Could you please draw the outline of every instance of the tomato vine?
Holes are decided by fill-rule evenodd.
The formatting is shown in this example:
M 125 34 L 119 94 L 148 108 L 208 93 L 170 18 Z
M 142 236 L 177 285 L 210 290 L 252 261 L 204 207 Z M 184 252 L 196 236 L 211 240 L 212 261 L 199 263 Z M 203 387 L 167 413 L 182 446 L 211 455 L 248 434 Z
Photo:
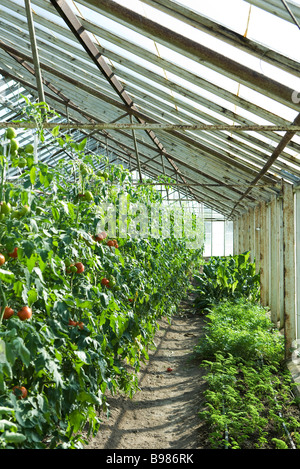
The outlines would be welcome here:
M 6 260 L 0 267 L 0 303 L 1 307 L 0 342 L 0 447 L 5 448 L 78 448 L 86 444 L 80 430 L 88 423 L 90 434 L 95 434 L 101 427 L 101 414 L 109 408 L 106 401 L 107 393 L 122 390 L 131 396 L 138 388 L 137 373 L 142 361 L 148 358 L 148 347 L 152 344 L 158 321 L 163 316 L 172 316 L 189 283 L 189 277 L 202 252 L 201 248 L 196 250 L 186 249 L 186 238 L 119 237 L 106 226 L 101 230 L 97 229 L 105 218 L 104 204 L 111 202 L 118 208 L 118 198 L 125 190 L 130 200 L 149 204 L 161 201 L 160 194 L 151 187 L 137 187 L 132 185 L 131 174 L 121 166 L 109 164 L 105 157 L 91 154 L 85 150 L 86 140 L 78 144 L 68 135 L 62 135 L 57 127 L 53 132 L 53 141 L 59 148 L 72 150 L 73 160 L 63 160 L 54 168 L 34 158 L 32 146 L 14 148 L 11 153 L 11 139 L 7 133 L 1 144 L 1 201 L 11 208 L 0 218 L 0 251 Z M 19 168 L 19 177 L 13 180 L 7 178 L 7 167 L 18 167 L 19 158 L 24 158 L 27 164 Z M 39 108 L 26 105 L 26 118 L 37 118 Z M 15 312 L 7 319 L 3 318 L 5 306 Z M 22 399 L 12 390 L 25 388 Z M 44 140 L 41 127 L 40 131 L 41 145 Z M 108 279 L 108 284 L 103 285 L 102 278 Z

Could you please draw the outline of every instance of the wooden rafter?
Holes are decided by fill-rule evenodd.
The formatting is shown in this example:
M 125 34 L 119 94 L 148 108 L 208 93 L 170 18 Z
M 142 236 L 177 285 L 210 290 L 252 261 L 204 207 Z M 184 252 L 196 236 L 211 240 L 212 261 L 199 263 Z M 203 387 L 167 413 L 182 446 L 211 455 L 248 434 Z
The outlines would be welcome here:
M 295 103 L 291 102 L 291 97 L 294 90 L 285 85 L 251 69 L 251 68 L 235 61 L 185 36 L 145 17 L 127 8 L 112 0 L 84 0 L 83 3 L 100 11 L 107 16 L 122 23 L 139 32 L 148 36 L 169 48 L 203 64 L 214 70 L 271 98 L 296 110 L 300 110 L 300 103 Z
M 104 59 L 84 28 L 65 0 L 50 0 L 52 4 L 69 27 L 79 42 L 100 71 L 122 100 L 128 109 L 128 111 L 132 109 L 137 111 L 135 104 Z M 183 182 L 187 182 L 182 174 L 173 160 L 168 157 L 164 147 L 152 130 L 146 130 L 146 132 L 152 141 L 163 155 L 165 156 L 179 175 Z M 145 122 L 141 118 L 137 117 L 138 121 L 142 124 Z

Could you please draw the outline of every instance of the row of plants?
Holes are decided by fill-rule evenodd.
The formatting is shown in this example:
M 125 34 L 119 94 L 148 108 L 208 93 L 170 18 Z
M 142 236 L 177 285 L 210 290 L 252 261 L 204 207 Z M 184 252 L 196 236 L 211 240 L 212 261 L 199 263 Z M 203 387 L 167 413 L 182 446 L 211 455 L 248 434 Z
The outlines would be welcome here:
M 256 272 L 250 267 L 242 269 L 246 274 L 244 279 L 238 272 L 240 279 L 239 291 L 247 293 L 233 298 L 231 290 L 226 288 L 223 295 L 217 296 L 217 300 L 214 304 L 211 297 L 205 305 L 205 324 L 204 335 L 200 338 L 194 351 L 205 371 L 206 388 L 202 407 L 198 413 L 207 432 L 207 445 L 214 449 L 277 449 L 300 448 L 300 424 L 299 403 L 292 391 L 294 385 L 290 373 L 285 366 L 285 355 L 284 338 L 271 321 L 267 310 L 252 298 L 257 298 L 255 283 L 249 279 L 248 271 Z M 227 265 L 236 265 L 242 260 L 241 256 L 232 256 Z M 209 268 L 213 270 L 222 260 L 214 260 Z M 243 254 L 243 259 L 248 259 L 248 254 Z M 225 275 L 231 278 L 232 272 Z M 202 296 L 203 284 L 200 295 Z
M 218 256 L 210 258 L 209 262 L 203 264 L 201 274 L 194 275 L 195 291 L 195 308 L 199 311 L 204 310 L 225 299 L 230 300 L 234 300 L 240 298 L 247 298 L 251 301 L 258 301 L 260 296 L 260 285 L 259 281 L 260 275 L 256 271 L 255 263 L 250 261 L 250 252 L 246 252 L 238 255 Z
M 62 135 L 56 127 L 52 133 L 52 143 L 72 156 L 53 167 L 38 160 L 32 147 L 20 148 L 15 130 L 11 128 L 6 133 L 1 144 L 0 167 L 1 171 L 0 255 L 0 447 L 8 449 L 82 448 L 90 435 L 95 435 L 101 426 L 101 415 L 109 410 L 106 394 L 120 391 L 132 396 L 138 388 L 137 373 L 142 361 L 147 360 L 149 347 L 154 346 L 154 336 L 160 318 L 172 316 L 188 286 L 190 276 L 201 255 L 201 250 L 186 250 L 186 238 L 118 237 L 108 224 L 102 227 L 103 221 L 107 220 L 106 203 L 112 203 L 118 209 L 118 196 L 126 192 L 129 202 L 161 203 L 161 195 L 151 186 L 133 186 L 130 172 L 119 165 L 110 165 L 105 157 L 92 154 L 85 149 L 86 141 L 76 143 L 70 135 Z M 45 103 L 33 104 L 26 102 L 25 119 L 41 119 L 41 109 L 49 111 Z M 6 178 L 10 167 L 18 168 L 19 176 L 11 180 Z M 44 140 L 41 126 L 40 131 L 41 145 Z

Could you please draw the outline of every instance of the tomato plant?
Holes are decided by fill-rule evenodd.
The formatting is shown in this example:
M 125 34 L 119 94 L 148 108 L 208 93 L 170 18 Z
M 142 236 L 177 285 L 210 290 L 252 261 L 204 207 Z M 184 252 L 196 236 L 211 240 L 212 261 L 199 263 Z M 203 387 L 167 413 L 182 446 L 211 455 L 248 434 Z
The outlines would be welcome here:
M 111 201 L 119 211 L 119 198 L 125 186 L 131 202 L 140 201 L 149 205 L 154 202 L 161 203 L 161 195 L 152 187 L 134 187 L 130 173 L 120 165 L 110 165 L 105 157 L 84 152 L 86 141 L 75 142 L 70 135 L 60 134 L 58 128 L 53 130 L 53 142 L 59 148 L 72 152 L 74 159 L 60 161 L 55 168 L 29 158 L 34 148 L 17 148 L 18 157 L 25 152 L 28 156 L 20 178 L 12 182 L 2 177 L 0 189 L 0 200 L 11 203 L 11 210 L 0 219 L 0 251 L 7 259 L 0 269 L 0 304 L 17 312 L 7 320 L 0 321 L 0 341 L 5 342 L 5 360 L 0 362 L 0 409 L 9 409 L 2 414 L 16 431 L 16 446 L 10 441 L 3 443 L 0 429 L 0 443 L 7 447 L 36 448 L 77 448 L 85 444 L 80 431 L 87 424 L 92 435 L 100 429 L 100 414 L 108 408 L 107 395 L 119 389 L 131 396 L 138 390 L 138 373 L 142 361 L 148 358 L 147 348 L 153 345 L 159 319 L 163 316 L 172 316 L 187 288 L 194 268 L 203 250 L 187 250 L 185 238 L 123 237 L 106 222 L 105 201 Z M 36 118 L 41 109 L 49 110 L 44 103 L 34 104 L 27 102 L 24 118 Z M 11 391 L 20 382 L 27 390 L 27 399 L 19 399 Z M 2 156 L 3 165 L 13 164 L 11 158 Z M 99 163 L 103 169 L 98 171 Z

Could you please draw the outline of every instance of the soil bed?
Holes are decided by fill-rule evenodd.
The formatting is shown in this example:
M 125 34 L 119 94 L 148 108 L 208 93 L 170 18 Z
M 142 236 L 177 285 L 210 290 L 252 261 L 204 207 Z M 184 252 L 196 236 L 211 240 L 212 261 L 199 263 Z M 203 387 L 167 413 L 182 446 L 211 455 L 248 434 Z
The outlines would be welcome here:
M 139 385 L 140 389 L 132 398 L 122 395 L 109 396 L 107 400 L 110 407 L 110 417 L 102 416 L 102 425 L 96 437 L 90 439 L 86 449 L 124 450 L 129 449 L 200 449 L 212 449 L 209 434 L 210 430 L 207 422 L 201 420 L 198 415 L 205 402 L 204 392 L 207 388 L 205 377 L 205 369 L 201 365 L 200 359 L 194 359 L 193 349 L 204 332 L 205 316 L 192 313 L 192 302 L 190 298 L 181 303 L 179 314 L 173 317 L 170 324 L 165 318 L 159 322 L 159 329 L 155 336 L 156 349 L 149 351 L 149 360 L 143 364 L 139 373 Z M 263 449 L 275 449 L 275 444 L 271 441 L 272 437 L 281 437 L 276 428 L 268 428 L 268 442 Z M 286 411 L 300 421 L 299 407 L 294 405 Z M 244 449 L 255 449 L 256 435 L 253 435 L 253 439 L 245 442 Z
M 196 344 L 203 328 L 203 317 L 191 313 L 188 302 L 182 302 L 180 313 L 172 318 L 171 324 L 166 320 L 160 320 L 160 327 L 155 336 L 156 349 L 149 352 L 149 361 L 143 365 L 139 374 L 139 390 L 132 399 L 119 395 L 108 398 L 111 414 L 109 418 L 104 417 L 102 426 L 97 436 L 90 441 L 86 449 L 205 449 L 205 436 L 204 427 L 198 416 L 205 383 L 203 377 L 205 372 L 199 366 L 199 361 L 193 359 L 193 348 Z M 169 367 L 173 371 L 167 371 Z

